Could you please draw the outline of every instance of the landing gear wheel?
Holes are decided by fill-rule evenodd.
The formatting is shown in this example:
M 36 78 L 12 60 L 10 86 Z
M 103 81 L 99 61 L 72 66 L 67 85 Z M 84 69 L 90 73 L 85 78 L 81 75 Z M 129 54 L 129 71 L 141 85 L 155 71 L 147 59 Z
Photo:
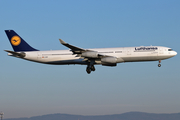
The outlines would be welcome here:
M 95 59 L 90 59 L 88 62 L 86 70 L 86 71 L 89 75 L 91 72 L 91 71 L 95 71 L 94 62 L 95 64 Z
M 161 63 L 160 65 L 161 61 L 160 59 L 159 62 L 158 67 L 161 67 Z
M 93 64 L 91 67 L 92 72 L 93 71 L 95 71 L 95 68 Z
M 89 75 L 91 73 L 91 69 L 88 67 L 87 66 L 86 71 Z
M 158 64 L 158 67 L 161 67 L 161 64 Z

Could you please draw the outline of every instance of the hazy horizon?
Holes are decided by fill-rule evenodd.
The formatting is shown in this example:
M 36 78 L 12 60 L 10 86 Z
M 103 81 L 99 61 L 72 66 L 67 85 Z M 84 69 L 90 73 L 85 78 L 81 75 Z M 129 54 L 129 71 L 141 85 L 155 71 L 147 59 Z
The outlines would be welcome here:
M 82 116 L 100 116 L 113 115 L 117 115 L 128 114 L 132 113 L 135 114 L 139 113 L 150 114 L 162 114 L 160 115 L 165 114 L 163 115 L 167 114 L 171 115 L 169 114 L 180 114 L 180 112 L 178 113 L 151 113 L 145 112 L 135 111 L 131 111 L 129 112 L 122 113 L 116 114 L 109 114 L 95 115 L 85 115 L 75 114 L 61 113 L 55 113 L 49 114 L 39 115 L 28 117 L 18 117 L 18 119 L 21 118 L 30 118 L 39 117 L 53 115 L 69 115 Z M 3 116 L 3 119 L 17 119 L 15 118 L 4 118 Z

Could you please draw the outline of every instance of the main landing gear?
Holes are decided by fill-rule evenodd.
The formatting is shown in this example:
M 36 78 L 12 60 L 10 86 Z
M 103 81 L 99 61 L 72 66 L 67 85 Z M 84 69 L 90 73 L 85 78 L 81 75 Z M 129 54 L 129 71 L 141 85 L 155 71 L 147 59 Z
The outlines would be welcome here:
M 158 67 L 161 67 L 161 63 L 160 65 L 161 61 L 160 59 L 159 62 Z
M 92 61 L 87 65 L 86 71 L 89 75 L 91 72 L 91 71 L 95 71 L 95 69 L 94 65 L 95 61 L 94 60 Z
M 90 68 L 90 66 L 87 66 L 86 71 L 89 75 L 91 72 L 91 71 L 95 71 L 95 68 L 93 64 Z

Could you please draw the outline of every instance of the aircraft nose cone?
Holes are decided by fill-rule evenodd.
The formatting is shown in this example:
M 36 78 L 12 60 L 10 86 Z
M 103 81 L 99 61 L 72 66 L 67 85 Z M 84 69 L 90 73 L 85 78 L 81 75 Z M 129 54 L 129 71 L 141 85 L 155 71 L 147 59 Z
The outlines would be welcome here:
M 174 51 L 174 56 L 178 54 L 176 53 L 178 52 Z

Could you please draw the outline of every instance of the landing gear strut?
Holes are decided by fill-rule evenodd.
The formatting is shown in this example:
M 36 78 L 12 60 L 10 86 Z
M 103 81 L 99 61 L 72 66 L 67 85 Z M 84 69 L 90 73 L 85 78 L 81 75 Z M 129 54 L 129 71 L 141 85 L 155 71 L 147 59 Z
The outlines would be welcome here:
M 161 61 L 160 59 L 159 62 L 158 67 L 161 67 L 161 63 L 160 65 Z
M 87 66 L 86 71 L 89 75 L 91 72 L 91 71 L 95 71 L 95 69 L 94 65 L 95 61 L 93 59 Z

